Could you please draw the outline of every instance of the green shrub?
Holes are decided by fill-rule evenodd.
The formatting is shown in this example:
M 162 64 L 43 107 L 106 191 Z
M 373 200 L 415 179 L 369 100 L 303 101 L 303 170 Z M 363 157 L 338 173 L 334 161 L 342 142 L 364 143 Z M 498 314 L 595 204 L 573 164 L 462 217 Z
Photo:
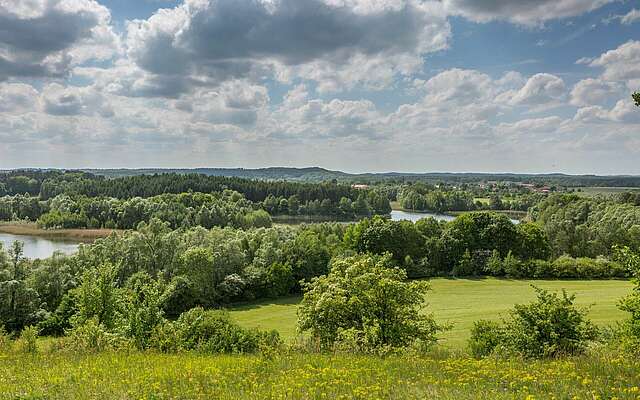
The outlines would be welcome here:
M 537 293 L 537 300 L 529 304 L 523 305 L 516 305 L 510 315 L 510 319 L 500 324 L 488 321 L 479 321 L 474 324 L 468 346 L 475 357 L 484 357 L 499 349 L 508 354 L 515 354 L 529 358 L 540 358 L 579 354 L 584 351 L 589 341 L 596 339 L 598 332 L 594 325 L 585 316 L 587 311 L 574 308 L 575 295 L 570 296 L 563 290 L 562 296 L 534 287 Z
M 516 305 L 511 313 L 511 319 L 506 323 L 504 341 L 506 347 L 526 357 L 536 358 L 578 354 L 584 350 L 588 342 L 596 338 L 598 329 L 586 318 L 586 310 L 581 310 L 574 307 L 575 294 L 570 296 L 563 290 L 562 296 L 534 287 L 537 293 L 537 301 L 524 305 Z
M 6 331 L 3 327 L 0 327 L 0 353 L 8 352 L 7 351 L 11 349 L 12 342 L 11 337 Z
M 501 344 L 504 340 L 504 330 L 500 323 L 486 320 L 475 321 L 471 331 L 471 335 L 468 343 L 470 351 L 474 357 L 479 358 L 487 356 L 491 354 L 497 346 Z
M 632 251 L 628 247 L 615 249 L 616 258 L 633 274 L 633 282 L 635 286 L 631 294 L 622 299 L 619 305 L 620 309 L 630 314 L 630 318 L 626 323 L 627 330 L 632 342 L 640 342 L 640 255 Z
M 72 330 L 67 332 L 67 336 L 70 338 L 69 345 L 74 351 L 81 351 L 98 352 L 110 350 L 126 349 L 130 347 L 129 341 L 125 338 L 115 333 L 110 332 L 106 327 L 98 322 L 97 318 L 92 318 L 81 324 L 75 326 Z
M 179 351 L 181 346 L 181 342 L 177 326 L 174 322 L 166 321 L 163 323 L 155 326 L 152 332 L 149 342 L 149 347 L 165 353 L 174 353 Z
M 37 341 L 39 334 L 37 328 L 33 326 L 28 326 L 23 329 L 16 343 L 18 350 L 23 353 L 37 353 Z
M 255 330 L 244 329 L 232 321 L 228 313 L 216 310 L 207 311 L 201 308 L 195 308 L 182 314 L 177 321 L 176 324 L 180 347 L 186 350 L 195 350 L 207 353 L 248 353 L 257 352 L 262 344 L 279 343 L 279 336 L 276 332 L 266 333 Z

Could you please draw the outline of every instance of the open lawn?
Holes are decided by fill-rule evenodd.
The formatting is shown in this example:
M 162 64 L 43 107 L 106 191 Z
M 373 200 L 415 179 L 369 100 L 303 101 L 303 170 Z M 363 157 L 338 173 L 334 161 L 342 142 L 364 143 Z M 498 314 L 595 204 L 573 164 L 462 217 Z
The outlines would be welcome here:
M 533 281 L 490 279 L 435 279 L 431 281 L 432 290 L 428 295 L 428 303 L 427 312 L 433 313 L 437 321 L 452 324 L 452 329 L 443 334 L 441 343 L 448 348 L 460 348 L 464 347 L 474 321 L 481 319 L 491 319 L 498 320 L 507 314 L 514 304 L 530 302 L 535 296 L 532 284 L 548 290 L 560 291 L 564 288 L 570 293 L 576 293 L 576 304 L 590 307 L 589 317 L 596 323 L 600 325 L 612 324 L 625 318 L 625 313 L 617 309 L 616 304 L 619 299 L 630 292 L 632 286 L 630 282 L 617 280 L 587 281 Z M 278 330 L 286 341 L 296 337 L 296 310 L 300 297 L 287 298 L 236 306 L 230 310 L 234 319 L 244 326 Z

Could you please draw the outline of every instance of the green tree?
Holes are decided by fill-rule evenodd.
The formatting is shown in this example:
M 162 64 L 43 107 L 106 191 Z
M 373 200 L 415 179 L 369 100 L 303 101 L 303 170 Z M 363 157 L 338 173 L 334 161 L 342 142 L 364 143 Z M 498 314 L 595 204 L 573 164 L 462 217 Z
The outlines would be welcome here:
M 0 323 L 8 332 L 20 332 L 25 326 L 36 323 L 44 317 L 44 311 L 40 307 L 40 302 L 38 294 L 35 290 L 28 285 L 27 278 L 27 274 L 28 263 L 23 256 L 23 242 L 15 241 L 9 251 L 9 257 L 4 263 L 0 264 Z
M 120 294 L 116 284 L 117 272 L 117 268 L 109 264 L 104 264 L 98 267 L 88 270 L 83 274 L 81 285 L 75 290 L 77 302 L 77 312 L 72 319 L 72 325 L 77 326 L 82 325 L 90 320 L 95 320 L 98 325 L 102 325 L 107 329 L 113 329 L 116 325 L 120 310 Z
M 342 337 L 347 334 L 361 338 L 361 343 L 370 349 L 388 346 L 399 348 L 409 345 L 417 340 L 427 343 L 434 343 L 439 328 L 432 317 L 421 312 L 429 285 L 423 281 L 407 281 L 405 270 L 394 268 L 389 256 L 360 255 L 334 261 L 329 274 L 315 279 L 311 282 L 304 285 L 304 296 L 298 311 L 298 329 L 302 332 L 310 332 L 313 337 L 317 339 L 323 348 L 330 348 Z
M 285 250 L 285 258 L 291 267 L 294 279 L 297 281 L 303 280 L 308 281 L 315 277 L 328 273 L 328 267 L 331 256 L 326 245 L 323 244 L 318 234 L 311 231 L 304 231 L 297 236 L 293 241 L 287 243 Z
M 637 92 L 632 95 L 632 96 L 636 106 L 640 106 L 640 92 Z

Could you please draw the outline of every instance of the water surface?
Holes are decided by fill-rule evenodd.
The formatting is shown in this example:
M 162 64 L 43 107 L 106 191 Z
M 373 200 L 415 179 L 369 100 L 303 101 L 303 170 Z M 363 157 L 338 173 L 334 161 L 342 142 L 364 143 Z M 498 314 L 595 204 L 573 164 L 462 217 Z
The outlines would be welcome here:
M 0 242 L 3 246 L 5 250 L 8 250 L 14 241 L 20 241 L 24 243 L 24 256 L 28 258 L 34 259 L 38 258 L 42 259 L 47 258 L 52 256 L 54 252 L 59 251 L 65 254 L 71 254 L 77 251 L 78 247 L 78 243 L 66 241 L 57 241 L 34 236 L 20 235 L 16 235 L 5 233 L 0 233 Z

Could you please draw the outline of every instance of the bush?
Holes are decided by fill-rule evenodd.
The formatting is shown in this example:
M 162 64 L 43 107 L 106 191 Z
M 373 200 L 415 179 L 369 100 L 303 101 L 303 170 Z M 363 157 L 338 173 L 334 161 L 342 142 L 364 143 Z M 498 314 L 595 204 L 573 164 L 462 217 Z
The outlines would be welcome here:
M 329 274 L 315 279 L 310 283 L 304 285 L 305 293 L 298 311 L 298 330 L 309 331 L 323 350 L 331 349 L 337 344 L 353 343 L 356 350 L 367 351 L 388 347 L 399 348 L 408 346 L 417 340 L 433 344 L 436 340 L 435 334 L 441 329 L 430 316 L 421 313 L 424 297 L 429 288 L 428 284 L 423 281 L 407 282 L 405 270 L 392 267 L 391 255 L 380 256 L 360 255 L 335 261 Z
M 154 327 L 149 343 L 151 348 L 155 349 L 164 353 L 174 353 L 180 350 L 180 339 L 176 324 L 168 321 L 167 321 Z
M 468 343 L 470 351 L 474 357 L 479 358 L 490 355 L 494 350 L 504 339 L 504 328 L 497 322 L 485 320 L 475 321 L 471 331 L 471 335 Z
M 633 342 L 640 342 L 640 256 L 629 249 L 625 247 L 615 249 L 616 258 L 633 274 L 633 282 L 635 285 L 631 294 L 622 299 L 618 307 L 624 311 L 630 313 L 630 317 L 626 324 L 627 331 Z
M 39 334 L 37 328 L 33 326 L 28 326 L 23 329 L 18 339 L 16 344 L 20 352 L 25 353 L 37 353 L 37 341 Z
M 474 326 L 469 344 L 471 352 L 477 357 L 483 357 L 492 353 L 499 348 L 510 354 L 516 354 L 529 358 L 538 358 L 580 354 L 585 350 L 587 343 L 597 337 L 597 329 L 585 316 L 587 310 L 579 310 L 574 307 L 575 296 L 570 296 L 563 290 L 562 296 L 534 287 L 537 293 L 537 301 L 524 305 L 516 305 L 510 315 L 510 319 L 501 325 L 486 321 L 478 321 Z
M 595 339 L 597 335 L 597 329 L 586 317 L 586 310 L 579 310 L 574 307 L 575 294 L 570 296 L 563 290 L 562 296 L 534 287 L 537 293 L 537 301 L 526 305 L 516 305 L 511 314 L 511 319 L 505 326 L 505 346 L 526 357 L 537 358 L 579 354 L 584 350 L 588 341 Z
M 280 344 L 278 332 L 273 331 L 268 333 L 245 329 L 233 322 L 228 313 L 221 311 L 206 311 L 201 308 L 195 308 L 182 314 L 176 322 L 176 327 L 180 348 L 187 350 L 195 350 L 207 353 L 250 353 L 258 351 L 263 344 Z
M 10 350 L 12 343 L 10 335 L 9 335 L 3 327 L 0 327 L 0 353 L 6 352 L 6 351 Z
M 72 349 L 78 351 L 82 351 L 99 352 L 109 350 L 125 349 L 130 347 L 129 341 L 120 335 L 110 332 L 106 327 L 98 322 L 97 318 L 93 318 L 83 322 L 83 323 L 75 326 L 72 330 L 67 332 L 67 335 L 70 339 L 69 344 Z

